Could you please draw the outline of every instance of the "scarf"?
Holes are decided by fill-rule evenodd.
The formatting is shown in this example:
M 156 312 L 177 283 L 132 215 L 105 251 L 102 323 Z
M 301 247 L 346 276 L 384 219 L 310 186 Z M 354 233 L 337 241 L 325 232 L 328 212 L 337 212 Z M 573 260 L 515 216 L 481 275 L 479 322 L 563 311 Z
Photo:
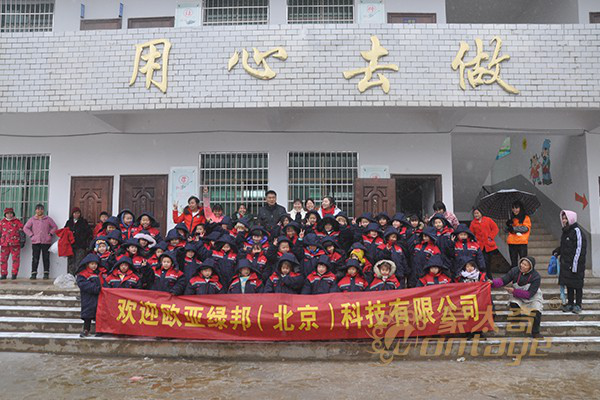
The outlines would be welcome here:
M 465 270 L 461 271 L 461 275 L 464 279 L 468 280 L 477 281 L 479 280 L 480 272 L 480 271 L 476 269 L 471 272 L 469 272 Z

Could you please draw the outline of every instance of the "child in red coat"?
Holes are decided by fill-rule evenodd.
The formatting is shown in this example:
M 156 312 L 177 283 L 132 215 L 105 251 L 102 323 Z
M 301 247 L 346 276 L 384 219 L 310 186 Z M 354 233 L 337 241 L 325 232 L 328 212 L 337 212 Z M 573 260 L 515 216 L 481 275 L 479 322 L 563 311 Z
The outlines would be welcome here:
M 12 254 L 12 272 L 11 279 L 16 279 L 20 265 L 21 233 L 23 228 L 23 224 L 19 219 L 15 218 L 15 214 L 13 208 L 6 208 L 4 211 L 4 218 L 0 223 L 0 279 L 3 280 L 7 279 L 8 271 L 8 259 Z

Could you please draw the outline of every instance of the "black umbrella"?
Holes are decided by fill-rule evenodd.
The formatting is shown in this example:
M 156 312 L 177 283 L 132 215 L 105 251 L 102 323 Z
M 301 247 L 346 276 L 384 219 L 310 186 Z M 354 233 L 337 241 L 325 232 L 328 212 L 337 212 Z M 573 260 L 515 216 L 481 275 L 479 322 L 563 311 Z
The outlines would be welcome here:
M 510 218 L 512 215 L 512 204 L 516 201 L 520 201 L 523 205 L 524 210 L 527 215 L 533 215 L 541 205 L 535 194 L 521 191 L 514 189 L 508 189 L 506 190 L 501 190 L 486 196 L 481 199 L 478 207 L 482 214 L 494 219 L 501 219 Z

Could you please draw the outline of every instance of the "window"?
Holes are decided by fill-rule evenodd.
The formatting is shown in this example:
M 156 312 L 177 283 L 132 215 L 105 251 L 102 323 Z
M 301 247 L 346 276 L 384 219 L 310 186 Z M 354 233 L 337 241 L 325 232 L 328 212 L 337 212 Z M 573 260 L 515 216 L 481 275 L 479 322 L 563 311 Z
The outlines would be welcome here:
M 175 18 L 171 16 L 172 17 L 159 17 L 137 18 L 128 18 L 128 28 L 131 29 L 157 28 L 166 27 L 174 27 Z
M 81 20 L 80 25 L 80 30 L 84 31 L 91 30 L 116 30 L 121 29 L 122 25 L 122 18 L 115 18 L 113 19 L 85 19 Z
M 387 19 L 388 23 L 436 23 L 436 13 L 429 14 L 423 13 L 387 13 Z
M 590 15 L 590 23 L 600 23 L 600 12 L 591 12 Z
M 354 0 L 288 0 L 288 23 L 350 23 L 354 22 Z
M 203 25 L 237 25 L 260 24 L 267 24 L 269 11 L 269 0 L 203 0 Z
M 43 204 L 47 209 L 48 197 L 48 188 L 50 155 L 0 155 L 0 209 L 3 210 L 7 207 L 13 208 L 17 217 L 22 219 L 23 222 L 34 214 L 35 206 L 39 203 Z
M 52 31 L 53 25 L 54 0 L 0 0 L 0 32 L 29 32 Z
M 201 186 L 207 186 L 210 192 L 211 205 L 220 204 L 224 210 L 224 214 L 233 216 L 240 204 L 245 204 L 250 214 L 256 215 L 259 208 L 263 205 L 266 192 L 268 188 L 268 153 L 200 153 L 200 180 Z
M 358 173 L 358 152 L 288 152 L 288 177 L 289 209 L 291 209 L 293 200 L 297 198 L 304 200 L 312 198 L 319 202 L 323 196 L 329 195 L 334 197 L 339 208 L 351 215 L 354 211 L 354 183 Z

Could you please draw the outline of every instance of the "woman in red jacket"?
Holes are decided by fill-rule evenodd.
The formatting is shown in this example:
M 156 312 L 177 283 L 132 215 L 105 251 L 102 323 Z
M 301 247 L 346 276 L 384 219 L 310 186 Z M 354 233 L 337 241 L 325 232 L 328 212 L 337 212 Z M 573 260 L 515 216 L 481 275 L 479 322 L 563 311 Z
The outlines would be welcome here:
M 495 242 L 495 237 L 499 234 L 499 229 L 495 222 L 490 218 L 482 215 L 481 211 L 476 207 L 473 211 L 473 216 L 474 218 L 470 225 L 470 230 L 475 236 L 482 250 L 487 268 L 486 274 L 489 279 L 493 279 L 491 275 L 491 258 L 494 253 L 498 253 L 498 248 Z
M 195 196 L 191 196 L 188 200 L 188 206 L 184 208 L 183 213 L 179 214 L 178 209 L 178 203 L 173 204 L 173 210 L 172 214 L 173 222 L 176 224 L 184 222 L 189 232 L 194 232 L 197 225 L 206 223 L 204 212 L 200 206 L 200 202 L 199 198 Z

